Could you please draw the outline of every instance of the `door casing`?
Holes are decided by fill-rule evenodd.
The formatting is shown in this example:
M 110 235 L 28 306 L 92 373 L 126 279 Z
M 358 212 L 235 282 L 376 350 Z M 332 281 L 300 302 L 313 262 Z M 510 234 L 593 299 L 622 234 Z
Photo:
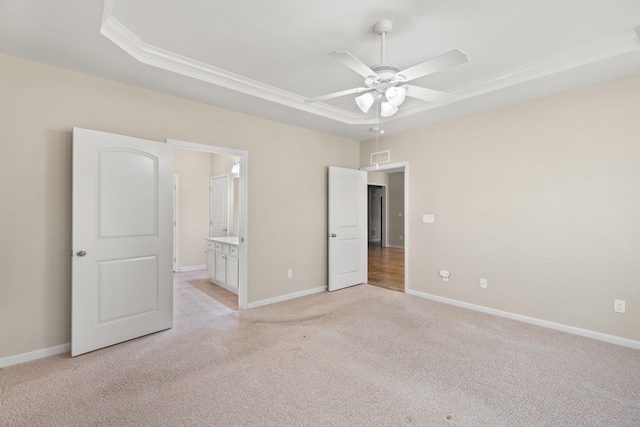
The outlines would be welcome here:
M 240 181 L 239 198 L 239 232 L 238 234 L 240 243 L 239 247 L 240 263 L 239 273 L 238 302 L 239 309 L 248 309 L 248 303 L 249 280 L 248 275 L 249 255 L 248 246 L 249 241 L 248 224 L 248 191 L 249 185 L 248 178 L 249 156 L 248 151 L 191 142 L 172 139 L 166 139 L 166 143 L 176 148 L 181 148 L 216 154 L 223 154 L 239 157 L 240 168 L 239 177 Z
M 409 225 L 410 221 L 409 217 L 410 213 L 409 208 L 409 161 L 401 162 L 385 164 L 381 164 L 377 166 L 364 167 L 360 169 L 367 172 L 404 172 L 404 238 L 405 276 L 404 290 L 406 293 L 409 289 L 409 262 L 410 240 Z

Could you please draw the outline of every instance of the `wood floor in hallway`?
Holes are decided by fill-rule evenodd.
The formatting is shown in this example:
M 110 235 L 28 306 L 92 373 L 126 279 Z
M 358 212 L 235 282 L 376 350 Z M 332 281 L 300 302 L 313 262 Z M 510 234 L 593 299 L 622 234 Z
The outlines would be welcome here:
M 383 247 L 378 243 L 369 243 L 368 248 L 368 283 L 374 285 L 398 291 L 404 292 L 404 249 L 398 248 Z

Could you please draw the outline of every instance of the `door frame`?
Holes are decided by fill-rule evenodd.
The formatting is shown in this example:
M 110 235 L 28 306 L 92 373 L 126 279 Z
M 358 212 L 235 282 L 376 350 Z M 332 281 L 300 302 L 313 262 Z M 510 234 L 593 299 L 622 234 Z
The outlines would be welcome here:
M 179 220 L 179 175 L 175 174 L 173 176 L 173 271 L 174 273 L 178 271 L 178 246 L 179 248 L 178 241 L 179 237 L 177 224 Z
M 239 271 L 238 298 L 238 305 L 241 310 L 248 308 L 248 295 L 249 285 L 248 274 L 249 256 L 248 245 L 249 241 L 248 224 L 248 175 L 249 155 L 247 151 L 192 142 L 170 139 L 166 139 L 166 143 L 176 148 L 180 148 L 216 154 L 223 154 L 239 157 L 240 169 L 239 176 L 241 185 L 239 191 L 239 253 L 241 261 Z
M 404 174 L 404 253 L 405 262 L 404 273 L 404 292 L 406 293 L 409 289 L 409 247 L 410 249 L 409 218 L 410 213 L 409 208 L 409 161 L 401 162 L 375 165 L 361 168 L 361 170 L 368 172 L 384 172 L 389 173 L 396 168 L 399 173 L 403 168 Z

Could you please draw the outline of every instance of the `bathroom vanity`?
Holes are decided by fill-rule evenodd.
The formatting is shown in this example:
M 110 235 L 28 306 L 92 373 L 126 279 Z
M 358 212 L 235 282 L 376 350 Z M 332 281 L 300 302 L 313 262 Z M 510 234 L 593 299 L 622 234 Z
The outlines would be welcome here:
M 207 274 L 211 282 L 238 295 L 239 271 L 239 237 L 211 237 L 206 239 L 207 267 Z

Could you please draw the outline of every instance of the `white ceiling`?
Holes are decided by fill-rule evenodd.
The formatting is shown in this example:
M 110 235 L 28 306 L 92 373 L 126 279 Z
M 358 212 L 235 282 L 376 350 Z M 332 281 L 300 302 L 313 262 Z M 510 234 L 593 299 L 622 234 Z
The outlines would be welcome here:
M 400 112 L 383 123 L 385 135 L 591 84 L 640 73 L 640 0 L 392 0 L 329 0 L 317 1 L 287 0 L 246 0 L 233 2 L 216 0 L 0 0 L 0 51 L 94 75 L 357 140 L 371 139 L 373 122 L 364 120 L 351 96 L 314 104 L 303 103 L 304 99 L 363 85 L 363 78 L 327 54 L 333 51 L 346 49 L 369 66 L 380 62 L 380 37 L 373 32 L 373 25 L 382 18 L 394 21 L 386 40 L 387 62 L 403 69 L 456 48 L 468 54 L 470 62 L 412 81 L 413 84 L 456 94 L 456 101 L 443 107 L 412 99 L 401 106 Z

